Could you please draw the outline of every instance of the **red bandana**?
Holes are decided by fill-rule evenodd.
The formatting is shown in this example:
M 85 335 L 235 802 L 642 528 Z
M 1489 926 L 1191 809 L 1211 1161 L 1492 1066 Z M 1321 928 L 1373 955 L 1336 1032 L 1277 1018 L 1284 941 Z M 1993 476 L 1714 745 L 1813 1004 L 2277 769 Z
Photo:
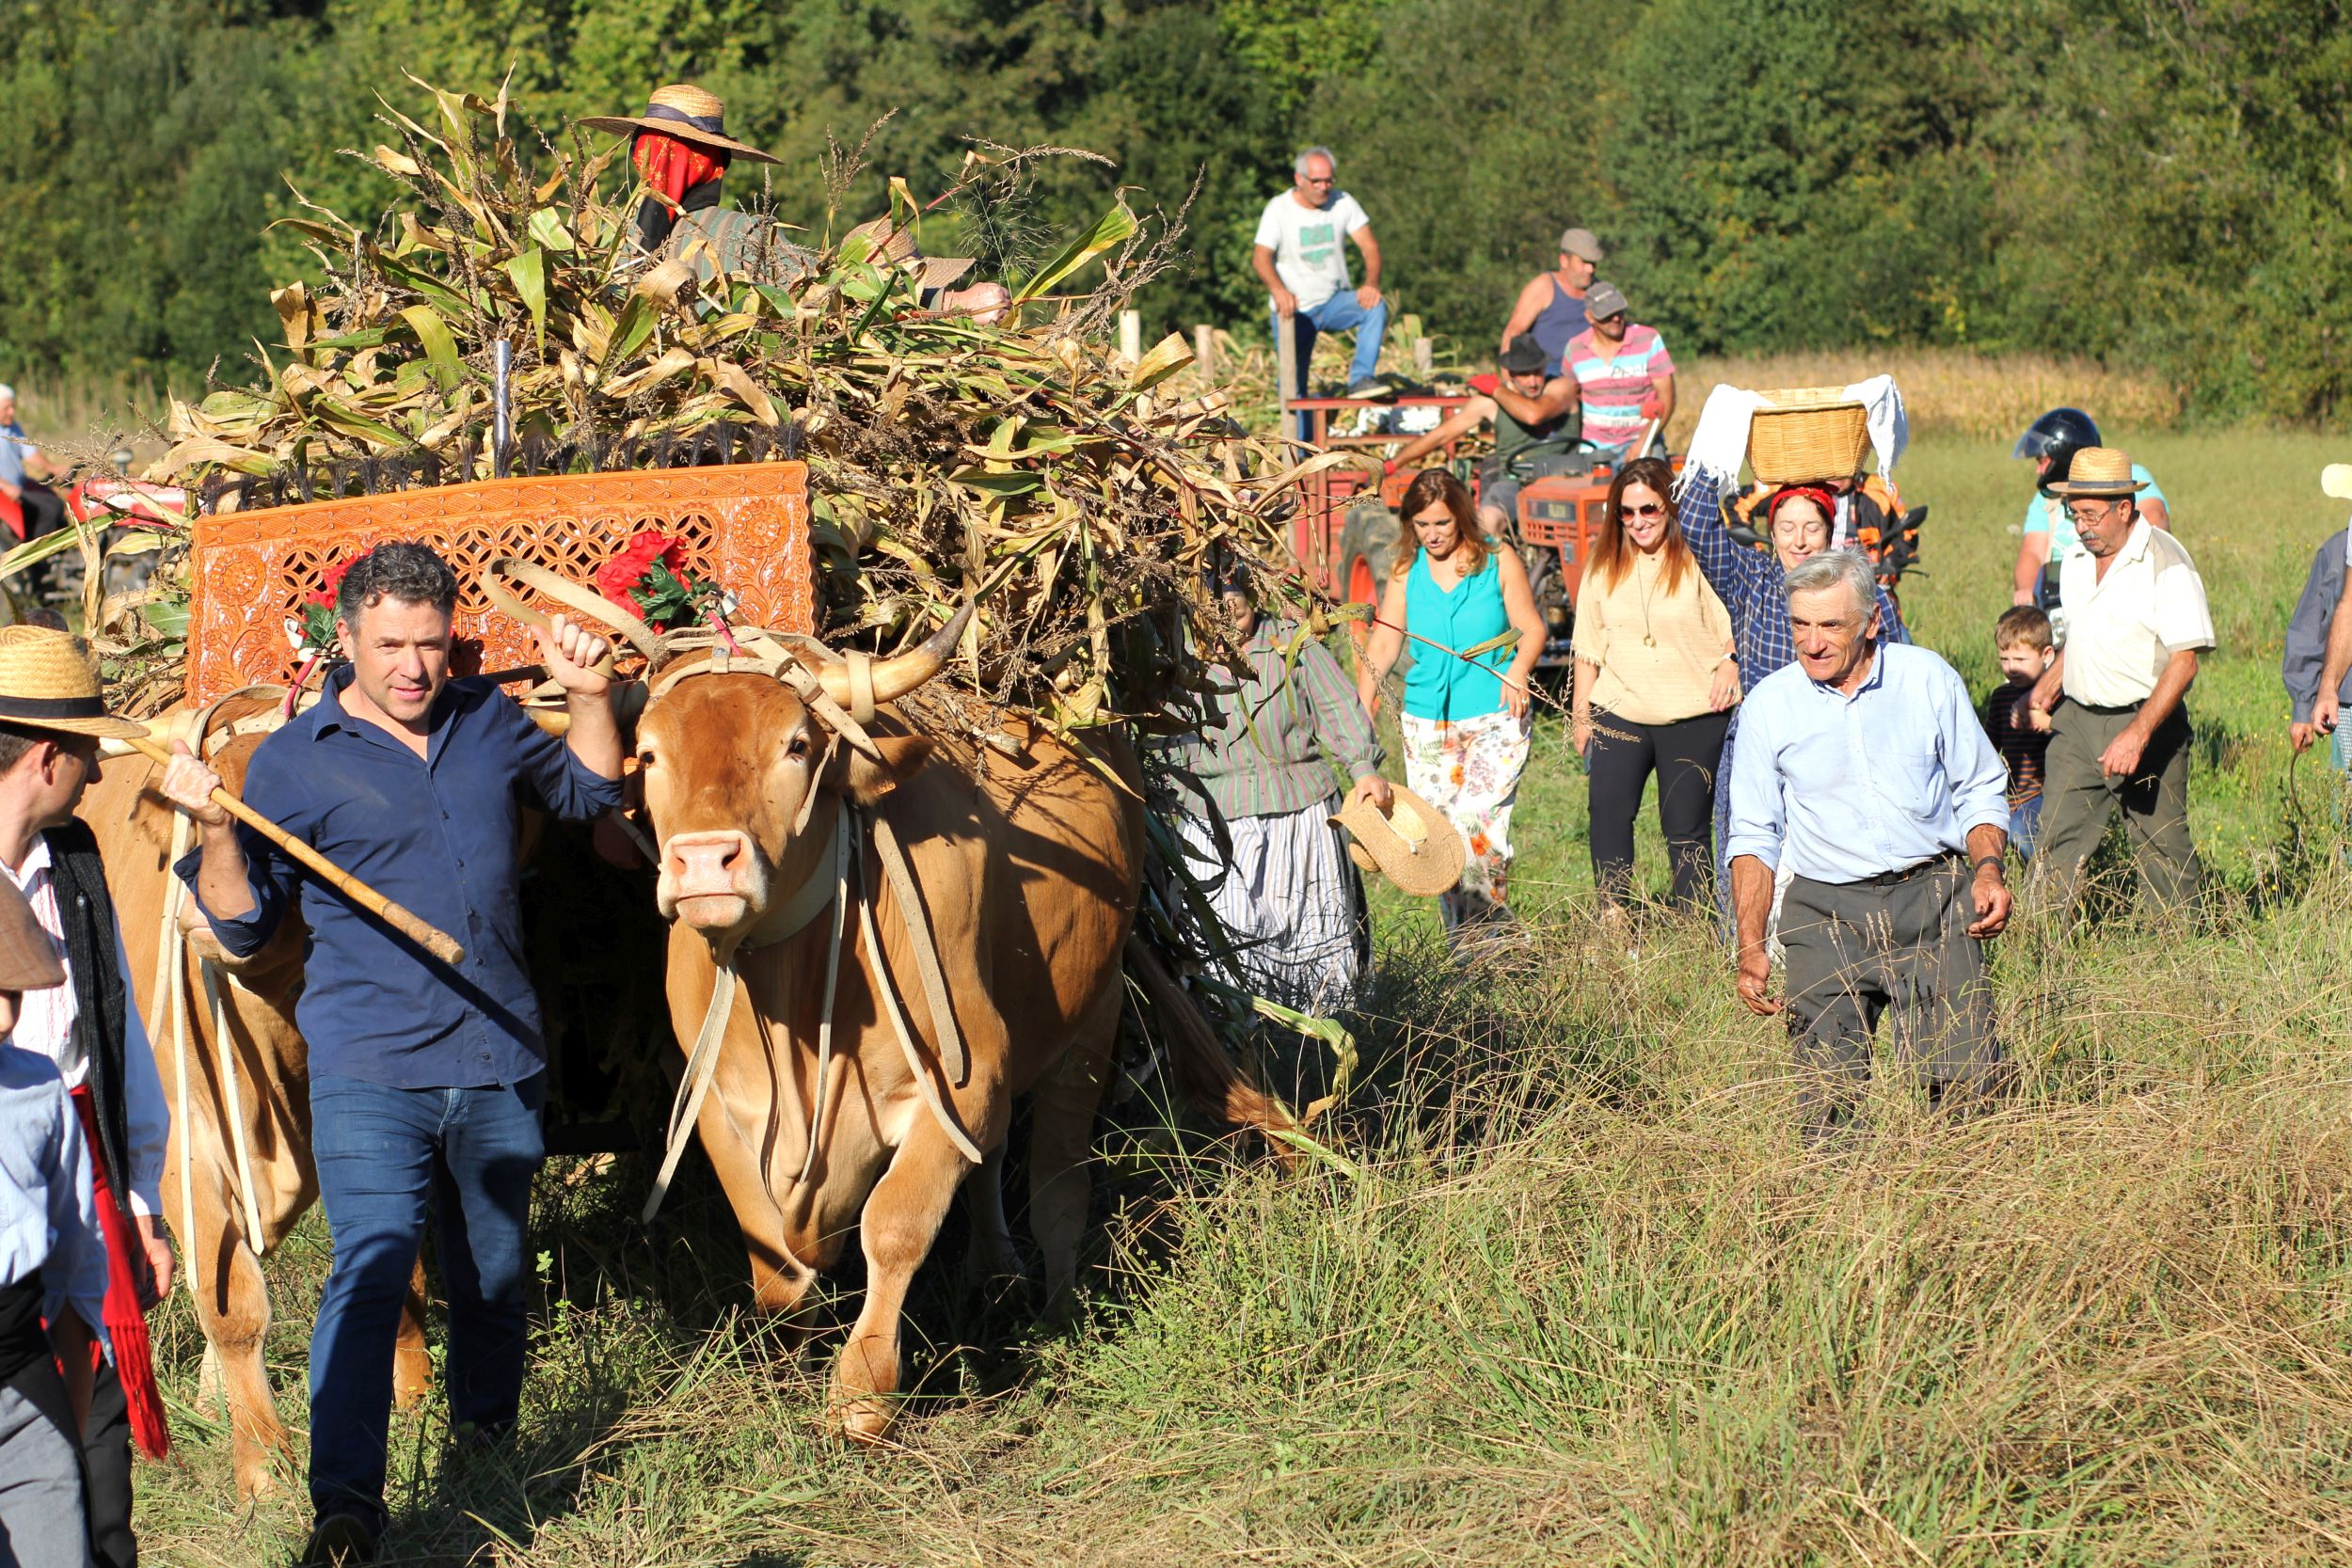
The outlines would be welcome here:
M 1767 504 L 1766 516 L 1768 528 L 1783 504 L 1789 499 L 1800 498 L 1811 500 L 1819 507 L 1825 521 L 1834 521 L 1836 510 L 1835 497 L 1825 487 L 1806 484 L 1790 484 L 1781 488 L 1771 497 Z
M 660 132 L 642 131 L 635 137 L 631 155 L 633 164 L 670 210 L 677 213 L 686 191 L 721 176 L 728 166 L 726 153 L 713 153 L 695 145 Z

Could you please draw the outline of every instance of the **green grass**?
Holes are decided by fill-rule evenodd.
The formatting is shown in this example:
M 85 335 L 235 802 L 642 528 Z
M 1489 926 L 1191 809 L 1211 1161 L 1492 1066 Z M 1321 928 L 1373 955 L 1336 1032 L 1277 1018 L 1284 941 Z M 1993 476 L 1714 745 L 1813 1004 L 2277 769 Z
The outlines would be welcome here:
M 1379 981 L 1357 1022 L 1368 1061 L 1339 1137 L 1351 1165 L 1290 1169 L 1137 1124 L 1104 1135 L 1108 1189 L 1089 1310 L 1061 1325 L 968 1299 L 931 1269 L 910 1314 L 921 1384 L 896 1452 L 845 1453 L 816 1438 L 817 1366 L 778 1355 L 744 1322 L 741 1259 L 707 1177 L 691 1179 L 651 1240 L 632 1226 L 644 1166 L 551 1168 L 539 1213 L 548 1295 L 517 1452 L 454 1473 L 441 1464 L 438 1408 L 399 1425 L 394 1548 L 405 1561 L 542 1564 L 1425 1562 L 2104 1564 L 2344 1561 L 2352 1551 L 2352 1101 L 2345 1068 L 2352 880 L 2328 851 L 2330 789 L 2309 757 L 2295 775 L 2305 841 L 2289 816 L 2278 640 L 2313 546 L 2343 516 L 2314 482 L 2331 446 L 2311 436 L 2204 434 L 2126 441 L 2159 474 L 2213 594 L 2223 644 L 2195 689 L 2194 830 L 2218 894 L 2201 928 L 2026 920 L 1995 951 L 2003 1032 L 2026 1071 L 2012 1108 L 1960 1126 L 1930 1118 L 1898 1076 L 1875 1088 L 1866 1134 L 1826 1156 L 1798 1147 L 1783 1036 L 1732 1003 L 1723 958 L 1703 930 L 1657 917 L 1630 958 L 1590 921 L 1582 779 L 1549 721 L 1519 807 L 1518 894 L 1542 932 L 1531 955 L 1470 974 L 1445 963 L 1424 912 L 1383 900 Z M 1994 675 L 1988 632 L 2006 594 L 2025 475 L 1997 450 L 1927 439 L 1904 466 L 1905 495 L 1935 509 L 1906 611 L 1980 691 Z M 142 1469 L 142 1518 L 152 1560 L 201 1564 L 267 1561 L 299 1537 L 298 1481 L 247 1519 L 230 1509 L 225 1442 L 183 1415 L 180 1466 Z M 272 1360 L 285 1415 L 299 1420 L 303 1342 L 326 1259 L 314 1226 L 277 1262 Z M 195 1401 L 195 1342 L 179 1302 L 163 1320 L 166 1381 L 182 1410 Z M 1663 849 L 1645 827 L 1642 875 L 1662 892 Z

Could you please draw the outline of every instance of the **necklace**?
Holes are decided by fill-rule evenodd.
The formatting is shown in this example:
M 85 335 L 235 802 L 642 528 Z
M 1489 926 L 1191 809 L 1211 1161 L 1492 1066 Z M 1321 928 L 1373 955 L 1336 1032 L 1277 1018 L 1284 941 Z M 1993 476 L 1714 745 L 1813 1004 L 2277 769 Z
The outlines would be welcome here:
M 1641 604 L 1645 628 L 1643 642 L 1645 647 L 1655 648 L 1657 644 L 1652 630 L 1651 607 L 1660 578 L 1658 571 L 1652 571 L 1649 580 L 1644 591 Z M 1659 565 L 1656 554 L 1647 554 L 1640 558 L 1644 566 L 1654 568 Z

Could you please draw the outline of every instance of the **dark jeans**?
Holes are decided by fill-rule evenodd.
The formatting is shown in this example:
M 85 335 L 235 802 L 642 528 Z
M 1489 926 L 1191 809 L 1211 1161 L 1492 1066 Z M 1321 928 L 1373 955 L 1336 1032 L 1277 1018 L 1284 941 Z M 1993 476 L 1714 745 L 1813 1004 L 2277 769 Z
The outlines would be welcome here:
M 1644 790 L 1653 771 L 1659 778 L 1659 820 L 1670 855 L 1673 898 L 1681 908 L 1707 908 L 1717 775 L 1731 714 L 1708 713 L 1673 723 L 1639 724 L 1605 713 L 1595 723 L 1590 769 L 1590 843 L 1597 884 L 1607 898 L 1622 902 L 1629 895 L 1634 855 L 1634 823 Z
M 313 1149 L 335 1261 L 318 1309 L 310 1355 L 311 1498 L 318 1514 L 356 1513 L 382 1530 L 393 1356 L 399 1320 L 429 1212 L 436 1222 L 436 1254 L 450 1307 L 445 1370 L 452 1425 L 498 1433 L 516 1418 L 526 1350 L 525 1288 L 532 1275 L 526 1239 L 530 1186 L 545 1153 L 538 1116 L 546 1085 L 543 1074 L 507 1087 L 399 1089 L 330 1075 L 312 1080 Z
M 84 1443 L 87 1509 L 92 1558 L 97 1568 L 135 1568 L 140 1559 L 133 1527 L 133 1449 L 126 1391 L 112 1362 L 104 1362 L 96 1370 Z

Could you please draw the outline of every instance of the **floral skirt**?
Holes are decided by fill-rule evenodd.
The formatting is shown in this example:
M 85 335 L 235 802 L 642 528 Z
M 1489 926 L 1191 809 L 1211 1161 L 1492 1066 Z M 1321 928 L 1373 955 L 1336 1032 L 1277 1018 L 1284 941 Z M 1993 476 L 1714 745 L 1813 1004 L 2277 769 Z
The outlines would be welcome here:
M 1500 712 L 1451 722 L 1400 714 L 1407 784 L 1446 816 L 1464 839 L 1467 862 L 1459 886 L 1440 899 L 1440 913 L 1447 930 L 1501 912 L 1507 908 L 1507 873 L 1512 855 L 1508 832 L 1516 795 L 1531 752 L 1532 722 Z

